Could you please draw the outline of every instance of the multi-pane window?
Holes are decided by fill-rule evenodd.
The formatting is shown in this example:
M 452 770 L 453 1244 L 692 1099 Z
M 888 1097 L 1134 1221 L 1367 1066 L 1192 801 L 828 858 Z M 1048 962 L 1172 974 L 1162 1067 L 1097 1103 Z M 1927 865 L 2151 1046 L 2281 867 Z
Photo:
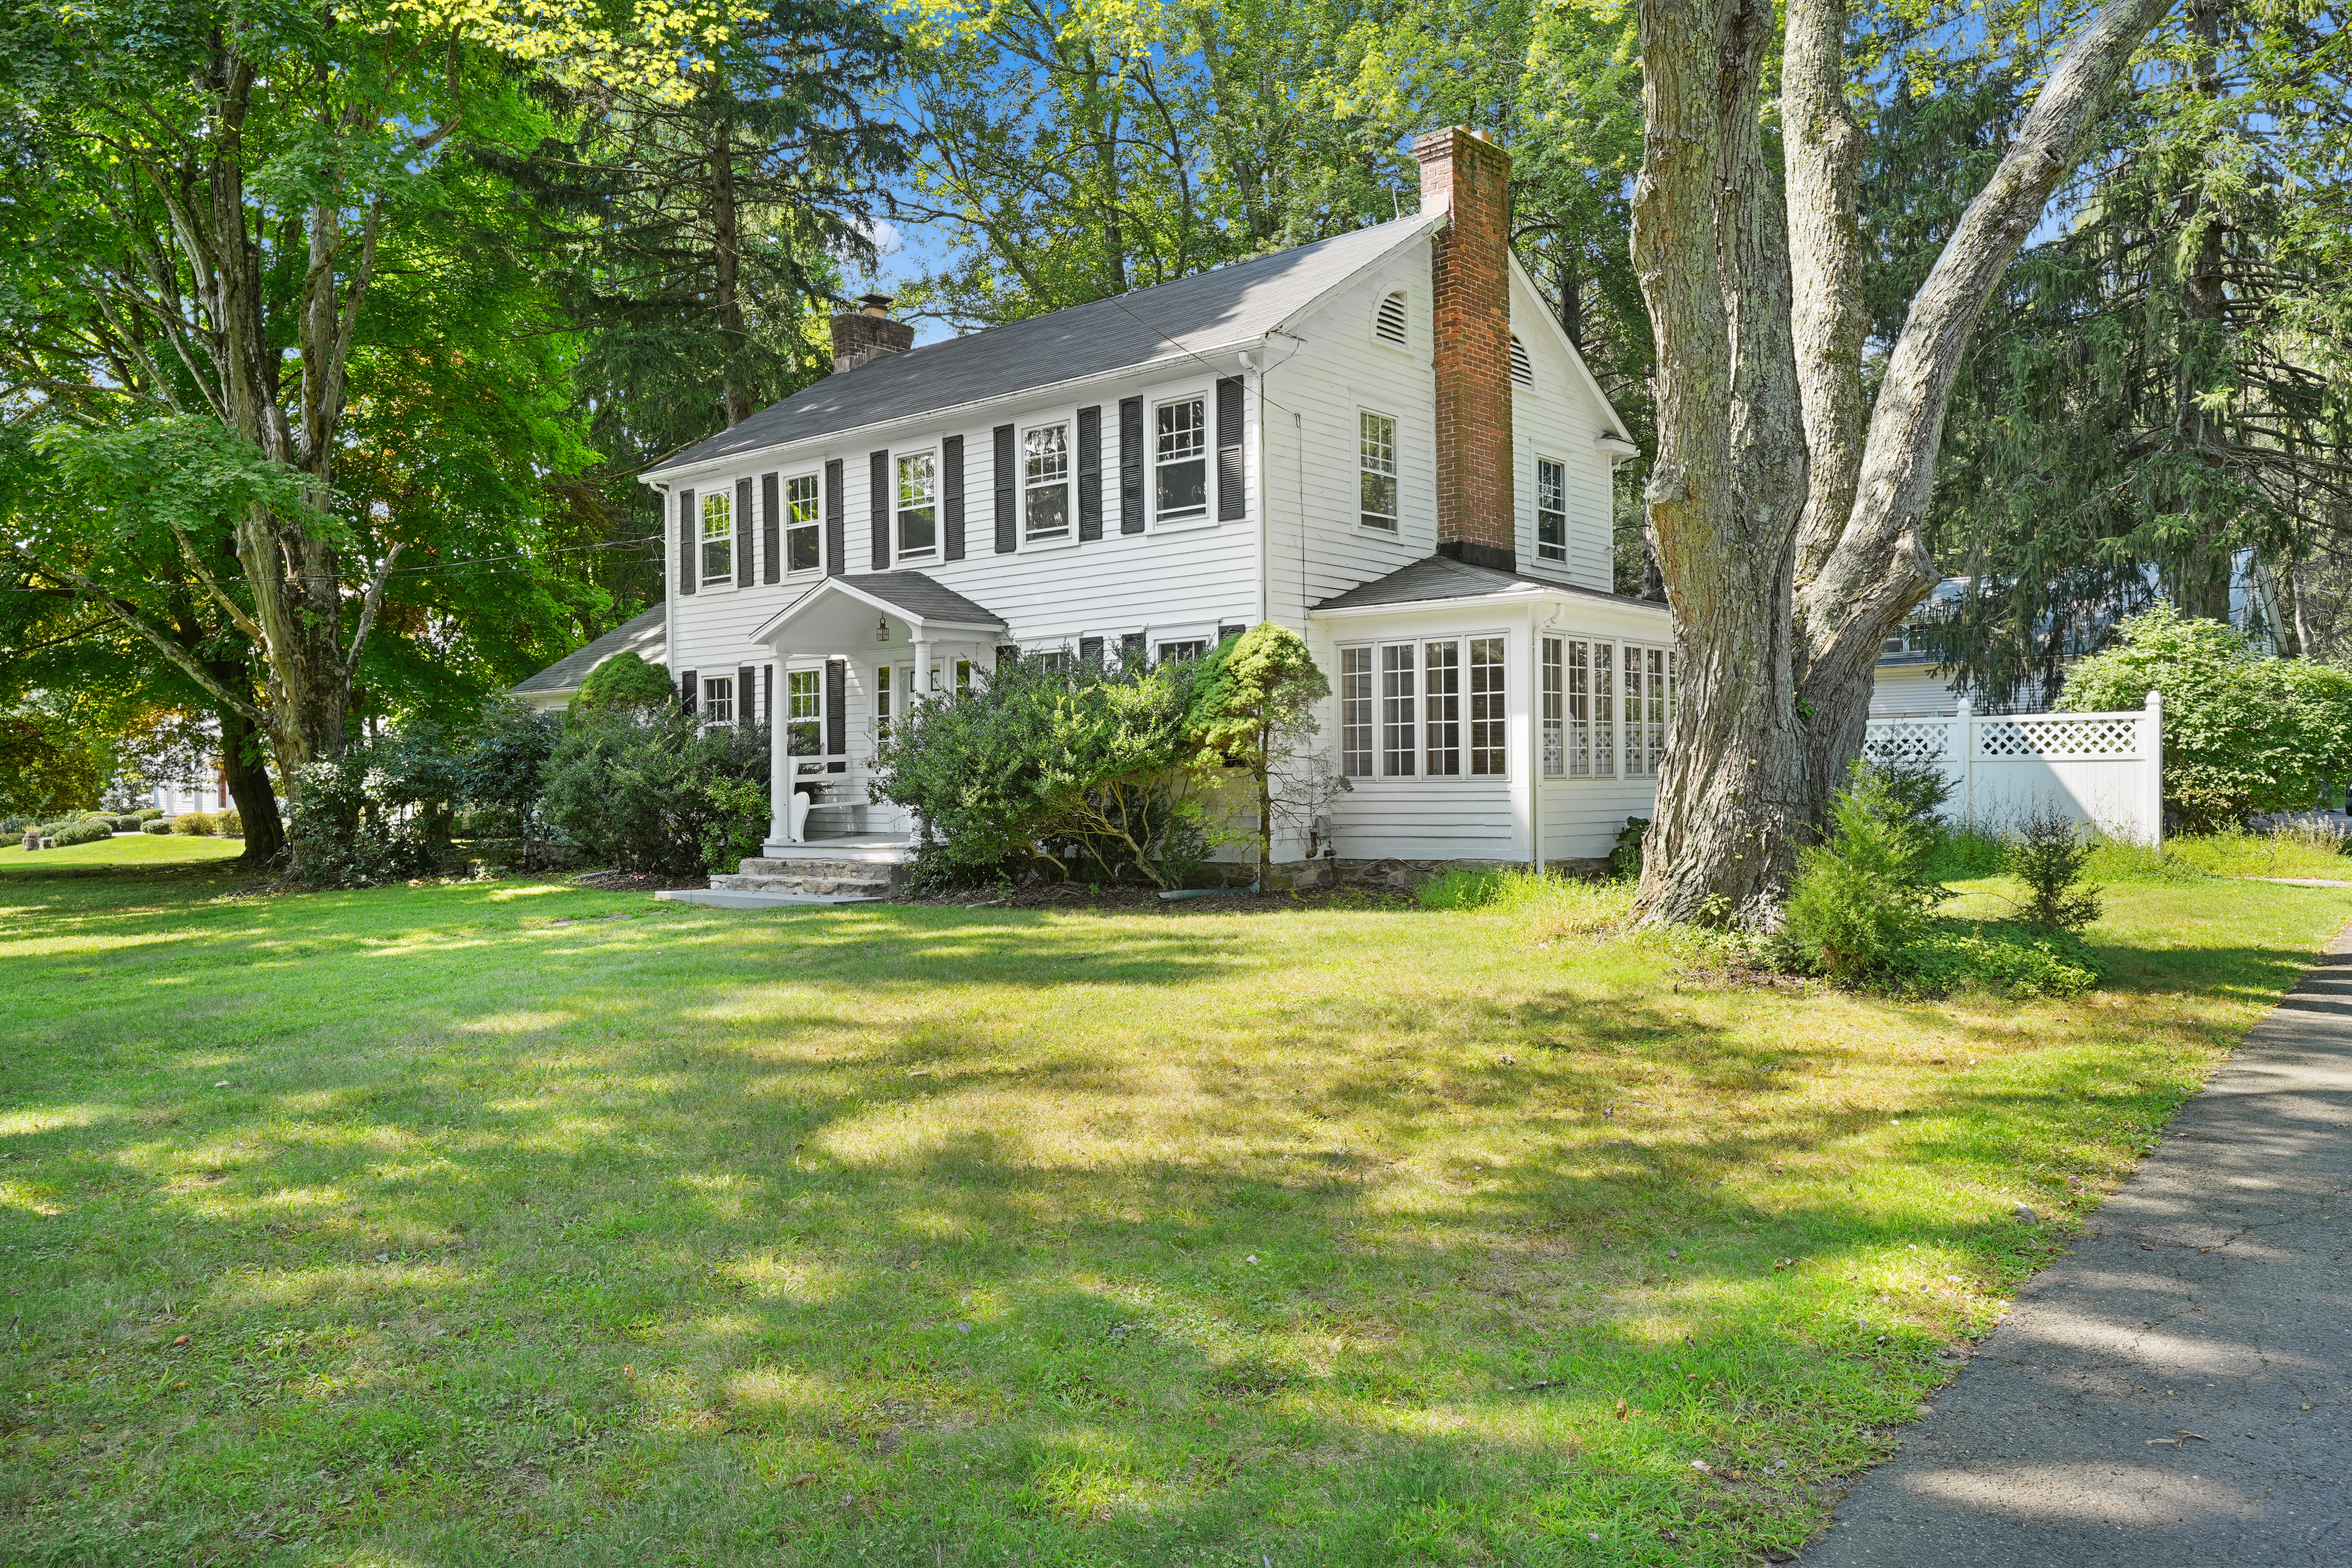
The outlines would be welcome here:
M 788 672 L 785 712 L 786 749 L 788 755 L 814 757 L 823 755 L 822 725 L 822 671 L 812 669 Z
M 876 719 L 875 729 L 877 739 L 886 741 L 889 738 L 898 692 L 894 668 L 887 664 L 877 665 L 875 702 Z
M 967 698 L 972 695 L 974 665 L 971 659 L 958 659 L 954 667 L 954 690 L 958 698 Z
M 1539 458 L 1537 461 L 1537 545 L 1538 559 L 1552 561 L 1566 560 L 1566 468 L 1562 462 Z
M 1542 772 L 1549 777 L 1565 773 L 1566 679 L 1564 638 L 1542 638 L 1540 663 L 1540 723 Z
M 1373 770 L 1374 690 L 1373 649 L 1360 647 L 1340 649 L 1340 717 L 1342 774 L 1348 777 L 1370 777 Z
M 1383 777 L 1413 776 L 1416 773 L 1417 702 L 1416 698 L 1416 649 L 1412 644 L 1383 646 L 1381 650 L 1381 751 Z
M 1360 519 L 1362 526 L 1394 532 L 1398 526 L 1397 422 L 1392 416 L 1363 411 L 1360 415 Z
M 813 570 L 820 565 L 819 478 L 814 474 L 790 479 L 786 484 L 785 547 L 785 567 L 788 572 Z
M 1160 405 L 1156 411 L 1155 452 L 1156 517 L 1164 521 L 1204 517 L 1207 507 L 1207 428 L 1204 400 L 1197 397 Z
M 1199 659 L 1204 656 L 1209 646 L 1205 639 L 1190 639 L 1178 641 L 1165 641 L 1159 644 L 1157 657 L 1160 663 Z
M 1673 707 L 1673 654 L 1663 648 L 1640 648 L 1629 646 L 1622 648 L 1624 744 L 1624 771 L 1628 775 L 1655 776 L 1663 766 L 1667 731 Z
M 931 555 L 937 549 L 937 459 L 932 453 L 901 456 L 897 462 L 898 552 L 900 556 Z
M 731 725 L 735 719 L 735 680 L 730 678 L 705 678 L 702 682 L 702 719 L 707 725 Z
M 1457 643 L 1446 641 L 1425 644 L 1423 692 L 1425 773 L 1430 777 L 1456 776 L 1461 773 L 1461 731 L 1460 650 Z
M 1066 425 L 1056 425 L 1029 429 L 1024 435 L 1024 511 L 1026 538 L 1033 541 L 1065 538 L 1070 533 L 1070 459 Z
M 1615 648 L 1612 644 L 1547 638 L 1546 655 L 1546 772 L 1560 772 L 1552 763 L 1552 702 L 1549 691 L 1556 664 L 1560 689 L 1558 706 L 1565 753 L 1565 773 L 1571 776 L 1608 776 L 1615 772 L 1616 711 L 1613 674 Z
M 704 493 L 700 499 L 701 549 L 700 563 L 701 581 L 706 584 L 720 583 L 732 579 L 732 497 L 722 489 Z
M 1506 773 L 1507 737 L 1505 639 L 1500 637 L 1472 638 L 1468 641 L 1470 773 L 1475 776 L 1499 776 Z

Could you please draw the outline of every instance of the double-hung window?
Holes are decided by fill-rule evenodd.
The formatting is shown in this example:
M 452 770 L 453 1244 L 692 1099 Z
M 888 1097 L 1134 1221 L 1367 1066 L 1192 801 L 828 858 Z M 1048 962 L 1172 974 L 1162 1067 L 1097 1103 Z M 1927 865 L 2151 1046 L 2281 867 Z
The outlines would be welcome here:
M 1558 776 L 1565 772 L 1565 639 L 1546 637 L 1541 643 L 1540 694 L 1541 769 L 1546 776 Z
M 1195 660 L 1204 657 L 1209 646 L 1205 639 L 1190 639 L 1176 641 L 1165 641 L 1158 644 L 1158 662 L 1164 664 L 1172 661 Z
M 702 682 L 702 721 L 707 725 L 731 725 L 735 719 L 735 679 L 730 677 L 705 678 Z
M 1055 424 L 1029 429 L 1024 435 L 1024 512 L 1026 540 L 1034 541 L 1065 539 L 1070 535 L 1070 458 L 1067 425 Z
M 1567 479 L 1565 464 L 1556 460 L 1540 458 L 1537 458 L 1537 555 L 1543 561 L 1566 561 L 1566 500 Z
M 1460 645 L 1451 640 L 1424 644 L 1424 680 L 1423 689 L 1425 773 L 1431 777 L 1458 776 L 1462 773 Z
M 1673 654 L 1666 649 L 1623 647 L 1622 651 L 1623 760 L 1627 776 L 1655 776 L 1662 769 L 1673 705 Z
M 1507 772 L 1506 639 L 1498 636 L 1468 639 L 1469 714 L 1469 773 L 1474 776 L 1503 776 Z
M 1374 694 L 1373 649 L 1366 646 L 1340 649 L 1340 716 L 1342 773 L 1347 777 L 1370 777 L 1373 772 Z
M 1416 647 L 1412 644 L 1382 646 L 1381 649 L 1381 740 L 1382 776 L 1409 777 L 1417 774 L 1416 759 L 1417 712 Z
M 1399 513 L 1398 494 L 1397 422 L 1393 416 L 1370 412 L 1360 412 L 1359 468 L 1360 472 L 1360 520 L 1361 526 L 1391 532 L 1397 531 Z
M 1160 405 L 1156 411 L 1155 448 L 1155 516 L 1161 521 L 1189 521 L 1204 517 L 1207 511 L 1207 427 L 1204 399 L 1194 397 Z
M 786 727 L 786 754 L 797 757 L 814 757 L 823 755 L 822 726 L 822 670 L 810 669 L 792 671 L 787 675 Z
M 819 476 L 813 474 L 789 479 L 786 488 L 785 544 L 785 570 L 793 573 L 816 569 L 820 563 Z
M 894 700 L 898 695 L 894 688 L 896 671 L 890 664 L 877 664 L 875 699 L 876 721 L 875 727 L 877 738 L 886 742 L 889 737 L 894 713 Z
M 714 489 L 700 496 L 700 576 L 704 584 L 724 584 L 732 581 L 733 526 L 731 495 L 724 489 Z
M 898 523 L 898 554 L 902 557 L 931 556 L 937 550 L 937 460 L 935 455 L 925 453 L 899 457 L 897 461 Z

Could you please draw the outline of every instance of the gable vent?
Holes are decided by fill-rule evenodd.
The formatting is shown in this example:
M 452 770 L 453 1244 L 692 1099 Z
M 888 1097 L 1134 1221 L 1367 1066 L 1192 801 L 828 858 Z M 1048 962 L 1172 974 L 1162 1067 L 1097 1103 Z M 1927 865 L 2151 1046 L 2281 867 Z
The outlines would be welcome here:
M 1530 360 L 1521 341 L 1513 333 L 1509 344 L 1510 372 L 1513 381 L 1522 385 L 1532 386 L 1534 380 Z
M 1402 346 L 1406 343 L 1406 294 L 1401 290 L 1385 296 L 1378 309 L 1375 323 L 1375 335 L 1387 342 Z

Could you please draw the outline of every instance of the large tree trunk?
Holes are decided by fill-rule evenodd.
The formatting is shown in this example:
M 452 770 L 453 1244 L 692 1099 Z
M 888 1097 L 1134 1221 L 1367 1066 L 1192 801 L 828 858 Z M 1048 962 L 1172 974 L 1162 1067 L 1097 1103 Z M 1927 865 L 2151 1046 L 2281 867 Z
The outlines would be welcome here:
M 1806 818 L 1819 824 L 1861 747 L 1876 662 L 1886 638 L 1934 587 L 1940 574 L 1922 539 L 1949 392 L 1978 317 L 2060 181 L 2074 167 L 2092 124 L 2140 42 L 2173 0 L 2110 0 L 2064 52 L 1987 185 L 1972 200 L 1914 300 L 1892 350 L 1858 450 L 1848 418 L 1860 403 L 1858 342 L 1837 300 L 1801 305 L 1798 344 L 1811 446 L 1817 469 L 1797 551 L 1797 710 L 1804 727 Z M 1785 153 L 1792 208 L 1790 221 L 1801 249 L 1839 253 L 1800 267 L 1801 289 L 1847 289 L 1860 275 L 1859 230 L 1850 220 L 1853 194 L 1843 72 L 1827 62 L 1843 26 L 1842 5 L 1801 0 L 1790 7 L 1790 67 L 1784 80 Z M 1848 218 L 1823 222 L 1822 207 L 1843 207 Z
M 1748 0 L 1641 0 L 1645 151 L 1633 204 L 1633 257 L 1656 333 L 1658 447 L 1645 495 L 1661 574 L 1678 628 L 1678 705 L 1645 852 L 1637 907 L 1647 920 L 1768 921 L 1790 872 L 1805 801 L 1803 759 L 1791 681 L 1791 552 L 1807 478 L 1790 332 L 1790 281 L 1786 223 L 1764 155 L 1756 110 L 1760 68 L 1771 44 L 1772 9 Z
M 221 754 L 226 784 L 239 814 L 244 837 L 243 860 L 258 864 L 275 860 L 286 848 L 286 837 L 274 790 L 261 758 L 261 737 L 257 726 L 236 710 L 224 707 L 215 709 L 221 739 Z

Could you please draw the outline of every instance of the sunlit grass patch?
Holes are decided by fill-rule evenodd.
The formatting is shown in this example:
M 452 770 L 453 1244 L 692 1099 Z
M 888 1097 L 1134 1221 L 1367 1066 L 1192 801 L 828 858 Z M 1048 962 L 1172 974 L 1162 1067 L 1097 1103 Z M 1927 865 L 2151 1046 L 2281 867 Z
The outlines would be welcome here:
M 1982 1328 L 2347 911 L 2352 898 L 2171 872 L 2115 882 L 2092 941 L 2110 987 L 2073 1002 L 1910 1001 L 1734 983 L 1675 939 L 1623 932 L 1629 889 L 1497 874 L 1412 906 L 1118 914 L 895 908 L 736 914 L 531 882 L 220 901 L 214 882 L 52 879 L 5 921 L 13 985 L 0 1000 L 0 1289 L 17 1333 L 0 1366 L 0 1560 L 148 1563 L 156 1540 L 199 1562 L 938 1563 L 1729 1563 L 1802 1542 L 1842 1474 L 1874 1457 L 1945 1373 L 1934 1352 Z M 2012 887 L 1970 879 L 1955 908 L 1993 915 Z

